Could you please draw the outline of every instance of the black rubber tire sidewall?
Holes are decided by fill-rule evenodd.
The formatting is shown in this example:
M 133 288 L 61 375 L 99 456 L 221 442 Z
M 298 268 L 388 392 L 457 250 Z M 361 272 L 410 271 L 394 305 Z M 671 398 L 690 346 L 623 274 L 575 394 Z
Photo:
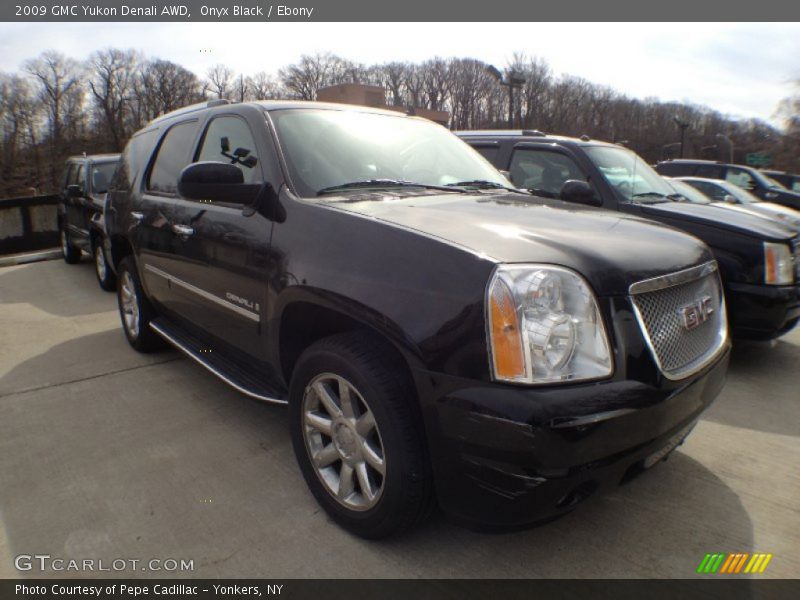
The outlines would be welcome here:
M 165 343 L 148 325 L 155 316 L 155 312 L 145 296 L 139 279 L 134 260 L 132 256 L 126 256 L 120 263 L 118 270 L 117 293 L 117 300 L 122 328 L 127 340 L 133 348 L 142 353 L 149 353 L 164 347 Z M 139 311 L 139 332 L 137 337 L 132 336 L 125 324 L 121 298 L 121 290 L 123 278 L 126 272 L 130 273 L 133 281 L 134 289 Z
M 62 223 L 59 234 L 64 236 L 66 240 L 66 244 L 62 243 L 62 257 L 67 264 L 76 264 L 80 262 L 81 258 L 81 251 L 70 242 L 70 236 L 66 228 L 66 225 Z
M 364 538 L 377 539 L 401 533 L 429 515 L 432 499 L 432 477 L 424 445 L 421 420 L 415 411 L 416 396 L 407 378 L 395 365 L 383 363 L 373 355 L 380 356 L 382 348 L 367 334 L 341 334 L 318 342 L 305 351 L 295 367 L 290 388 L 290 427 L 295 454 L 306 482 L 316 499 L 334 521 L 351 532 Z M 353 511 L 342 506 L 332 497 L 320 481 L 308 455 L 302 430 L 303 425 L 302 400 L 306 384 L 317 375 L 327 371 L 342 376 L 355 386 L 368 403 L 378 424 L 384 448 L 387 472 L 382 495 L 376 506 L 366 511 Z M 363 352 L 369 352 L 374 357 L 363 360 Z
M 105 253 L 102 240 L 96 240 L 93 245 L 93 261 L 95 265 L 95 273 L 101 289 L 111 292 L 116 290 L 116 276 L 112 270 L 108 261 L 108 257 Z M 97 270 L 96 261 L 96 252 L 103 252 L 105 263 L 105 277 L 101 278 Z

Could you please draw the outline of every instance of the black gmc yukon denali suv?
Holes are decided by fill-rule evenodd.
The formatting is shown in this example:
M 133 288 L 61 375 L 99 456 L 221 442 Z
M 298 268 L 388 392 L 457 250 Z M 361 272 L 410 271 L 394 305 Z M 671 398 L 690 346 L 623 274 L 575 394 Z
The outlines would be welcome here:
M 462 522 L 513 528 L 565 513 L 602 488 L 614 485 L 661 460 L 683 439 L 724 384 L 729 349 L 723 295 L 715 261 L 703 243 L 676 230 L 629 216 L 535 198 L 517 190 L 474 150 L 433 122 L 392 112 L 335 105 L 284 102 L 229 104 L 217 101 L 161 116 L 135 135 L 126 148 L 109 202 L 108 226 L 123 329 L 132 347 L 149 352 L 165 339 L 243 393 L 268 402 L 288 404 L 292 440 L 300 468 L 314 496 L 337 523 L 362 536 L 377 538 L 397 533 L 423 518 L 435 502 Z
M 512 183 L 537 195 L 582 204 L 587 204 L 651 219 L 683 230 L 701 239 L 711 248 L 718 263 L 725 291 L 732 337 L 762 340 L 773 339 L 790 331 L 800 319 L 800 240 L 796 231 L 788 224 L 738 211 L 724 210 L 714 206 L 694 204 L 684 200 L 674 189 L 635 153 L 624 147 L 583 137 L 579 139 L 543 134 L 537 131 L 467 131 L 458 133 L 500 169 L 508 170 Z

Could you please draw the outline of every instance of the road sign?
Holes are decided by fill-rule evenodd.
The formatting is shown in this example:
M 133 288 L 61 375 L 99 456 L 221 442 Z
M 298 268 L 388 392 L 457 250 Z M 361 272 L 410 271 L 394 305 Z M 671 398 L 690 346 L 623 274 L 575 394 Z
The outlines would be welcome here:
M 750 166 L 759 167 L 763 167 L 772 165 L 772 159 L 770 155 L 762 153 L 748 153 L 746 156 L 746 164 Z

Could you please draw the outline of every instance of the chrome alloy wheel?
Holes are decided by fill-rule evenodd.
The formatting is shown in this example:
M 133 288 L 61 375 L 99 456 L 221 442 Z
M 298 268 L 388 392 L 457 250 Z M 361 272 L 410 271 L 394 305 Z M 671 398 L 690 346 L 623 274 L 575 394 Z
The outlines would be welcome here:
M 140 314 L 133 279 L 129 271 L 125 270 L 120 283 L 120 297 L 123 316 L 125 326 L 128 332 L 133 339 L 138 338 L 139 330 Z
M 97 274 L 100 280 L 103 281 L 106 279 L 107 270 L 107 266 L 105 258 L 105 254 L 102 246 L 98 244 L 95 247 L 95 265 Z
M 380 498 L 384 487 L 386 468 L 382 441 L 373 413 L 362 396 L 351 383 L 339 376 L 331 373 L 324 373 L 315 377 L 307 386 L 304 393 L 302 411 L 304 421 L 302 430 L 307 451 L 317 475 L 328 492 L 342 505 L 351 510 L 364 511 L 373 508 Z

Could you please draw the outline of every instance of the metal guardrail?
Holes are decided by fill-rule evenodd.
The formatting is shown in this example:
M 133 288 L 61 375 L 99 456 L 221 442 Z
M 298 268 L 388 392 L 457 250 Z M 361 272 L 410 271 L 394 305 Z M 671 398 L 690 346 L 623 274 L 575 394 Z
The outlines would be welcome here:
M 57 211 L 58 195 L 42 195 L 38 196 L 4 199 L 0 199 L 0 255 L 4 255 L 39 250 L 59 246 L 59 239 L 57 219 Z

